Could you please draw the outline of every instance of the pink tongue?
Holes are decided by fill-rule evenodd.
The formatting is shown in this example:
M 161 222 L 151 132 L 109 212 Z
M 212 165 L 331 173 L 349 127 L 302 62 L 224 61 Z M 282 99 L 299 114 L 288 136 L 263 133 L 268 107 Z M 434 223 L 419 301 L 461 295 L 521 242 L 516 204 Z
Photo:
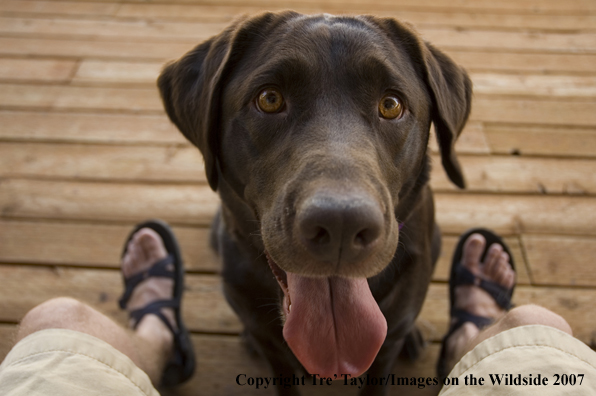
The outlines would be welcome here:
M 373 297 L 365 278 L 356 279 L 338 278 L 310 278 L 287 272 L 287 280 L 291 303 L 291 309 L 283 329 L 284 338 L 295 355 L 310 374 L 317 374 L 323 377 L 332 377 L 336 373 L 339 379 L 341 374 L 360 375 L 370 367 L 386 337 L 387 329 L 386 321 Z

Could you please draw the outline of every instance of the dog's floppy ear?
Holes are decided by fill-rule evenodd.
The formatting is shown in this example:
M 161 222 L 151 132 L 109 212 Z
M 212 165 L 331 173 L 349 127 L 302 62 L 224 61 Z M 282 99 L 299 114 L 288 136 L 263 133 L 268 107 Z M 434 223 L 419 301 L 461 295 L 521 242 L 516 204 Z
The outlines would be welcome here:
M 432 115 L 432 120 L 435 126 L 436 135 L 441 154 L 443 167 L 452 182 L 461 188 L 466 188 L 463 174 L 455 152 L 455 143 L 465 124 L 469 115 L 471 107 L 472 84 L 465 70 L 457 65 L 447 56 L 420 38 L 414 29 L 391 18 L 364 17 L 369 21 L 377 25 L 386 33 L 397 47 L 403 49 L 408 53 L 420 76 L 429 88 L 433 104 Z
M 190 142 L 199 148 L 204 158 L 206 175 L 210 186 L 213 190 L 217 189 L 219 176 L 217 163 L 221 108 L 221 96 L 227 75 L 250 45 L 281 19 L 286 19 L 298 14 L 288 12 L 278 14 L 266 13 L 250 18 L 245 17 L 238 20 L 220 34 L 199 45 L 178 60 L 166 66 L 159 77 L 157 82 L 166 111 L 170 119 Z
M 177 61 L 169 64 L 162 71 L 157 81 L 165 109 L 170 119 L 190 142 L 197 146 L 202 153 L 208 182 L 213 190 L 217 190 L 218 178 L 216 166 L 216 137 L 210 130 L 213 123 L 211 109 L 214 104 L 212 100 L 214 87 L 217 83 L 217 73 L 226 55 L 230 32 L 227 31 L 201 44 Z
M 465 180 L 455 152 L 455 143 L 467 120 L 471 109 L 472 84 L 465 70 L 457 65 L 447 56 L 427 43 L 425 43 L 422 52 L 424 58 L 429 85 L 434 96 L 433 121 L 438 145 L 440 149 L 443 166 L 451 181 L 460 188 L 465 188 Z

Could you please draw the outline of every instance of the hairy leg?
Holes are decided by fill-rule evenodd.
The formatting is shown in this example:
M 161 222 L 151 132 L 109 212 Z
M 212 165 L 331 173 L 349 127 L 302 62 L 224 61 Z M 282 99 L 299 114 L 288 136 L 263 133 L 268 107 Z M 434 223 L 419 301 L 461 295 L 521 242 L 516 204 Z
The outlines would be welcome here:
M 515 308 L 508 312 L 501 308 L 489 294 L 479 287 L 474 285 L 463 285 L 455 288 L 455 306 L 475 315 L 491 318 L 496 322 L 480 331 L 473 323 L 468 322 L 464 324 L 446 340 L 448 364 L 450 369 L 468 352 L 481 342 L 499 333 L 518 326 L 538 324 L 554 327 L 572 335 L 570 325 L 561 317 L 545 308 L 533 305 L 526 305 Z M 480 277 L 498 284 L 506 288 L 511 288 L 515 281 L 515 273 L 510 267 L 508 254 L 497 244 L 491 245 L 483 263 L 480 261 L 485 244 L 484 236 L 478 234 L 473 234 L 465 241 L 462 262 L 471 272 Z
M 55 328 L 68 329 L 88 334 L 106 342 L 127 356 L 141 369 L 146 372 L 154 384 L 159 384 L 164 367 L 171 353 L 173 345 L 173 336 L 161 320 L 154 315 L 145 315 L 135 330 L 123 328 L 108 317 L 87 305 L 72 298 L 61 297 L 44 302 L 28 312 L 22 320 L 17 335 L 17 342 L 30 334 L 41 330 Z M 126 255 L 122 261 L 122 271 L 126 277 L 149 268 L 152 264 L 168 255 L 158 234 L 149 229 L 142 229 L 137 232 L 129 243 Z M 158 299 L 171 298 L 173 283 L 171 279 L 149 278 L 137 286 L 128 304 L 127 310 L 139 309 Z M 174 324 L 174 318 L 171 309 L 164 309 L 163 314 Z

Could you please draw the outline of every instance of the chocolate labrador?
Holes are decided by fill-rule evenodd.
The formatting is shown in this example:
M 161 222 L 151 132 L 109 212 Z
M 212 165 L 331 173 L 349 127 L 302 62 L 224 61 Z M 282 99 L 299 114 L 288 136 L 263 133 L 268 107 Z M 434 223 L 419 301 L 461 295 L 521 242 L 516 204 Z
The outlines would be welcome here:
M 167 114 L 180 130 L 203 154 L 208 183 L 221 196 L 221 208 L 214 222 L 212 243 L 222 258 L 225 296 L 244 324 L 248 340 L 270 362 L 274 375 L 290 376 L 302 367 L 307 373 L 341 379 L 366 372 L 375 379 L 387 376 L 422 307 L 440 247 L 440 233 L 434 219 L 433 197 L 428 184 L 430 163 L 427 151 L 430 126 L 434 123 L 443 165 L 451 181 L 463 189 L 464 179 L 453 148 L 470 112 L 471 84 L 466 72 L 445 55 L 421 39 L 412 28 L 393 19 L 369 16 L 347 17 L 327 15 L 309 16 L 288 12 L 262 14 L 237 21 L 220 34 L 203 43 L 163 70 L 158 83 Z M 364 387 L 362 394 L 385 394 L 387 387 Z M 297 388 L 279 386 L 279 394 L 298 394 Z

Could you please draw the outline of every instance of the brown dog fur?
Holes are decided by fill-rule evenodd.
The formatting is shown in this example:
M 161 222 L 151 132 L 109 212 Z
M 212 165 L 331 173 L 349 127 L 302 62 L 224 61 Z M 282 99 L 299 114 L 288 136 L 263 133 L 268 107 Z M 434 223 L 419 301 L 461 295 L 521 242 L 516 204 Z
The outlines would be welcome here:
M 221 195 L 222 208 L 213 225 L 213 243 L 223 260 L 224 294 L 246 327 L 246 335 L 271 364 L 275 375 L 290 375 L 300 366 L 282 338 L 282 321 L 278 310 L 272 310 L 270 303 L 280 304 L 282 293 L 269 268 L 264 251 L 284 270 L 306 276 L 367 277 L 371 291 L 388 323 L 387 337 L 368 373 L 377 377 L 388 374 L 421 308 L 440 248 L 440 233 L 435 223 L 432 193 L 428 185 L 429 159 L 427 152 L 430 124 L 434 123 L 444 168 L 452 181 L 463 189 L 464 179 L 453 147 L 469 115 L 472 85 L 466 73 L 441 52 L 421 40 L 412 28 L 389 18 L 361 17 L 307 16 L 285 11 L 242 19 L 165 68 L 158 81 L 167 114 L 185 136 L 202 151 L 209 185 Z M 361 203 L 354 218 L 378 217 L 374 243 L 342 254 L 343 242 L 339 241 L 339 252 L 304 242 L 303 222 L 327 212 L 317 207 L 346 208 L 354 202 Z M 266 115 L 255 106 L 255 96 L 268 85 L 280 90 L 285 100 L 284 110 Z M 393 92 L 402 100 L 406 110 L 401 118 L 394 120 L 380 118 L 376 105 L 385 92 Z M 365 388 L 361 394 L 385 394 L 387 387 Z M 279 394 L 296 394 L 297 389 L 278 387 Z

